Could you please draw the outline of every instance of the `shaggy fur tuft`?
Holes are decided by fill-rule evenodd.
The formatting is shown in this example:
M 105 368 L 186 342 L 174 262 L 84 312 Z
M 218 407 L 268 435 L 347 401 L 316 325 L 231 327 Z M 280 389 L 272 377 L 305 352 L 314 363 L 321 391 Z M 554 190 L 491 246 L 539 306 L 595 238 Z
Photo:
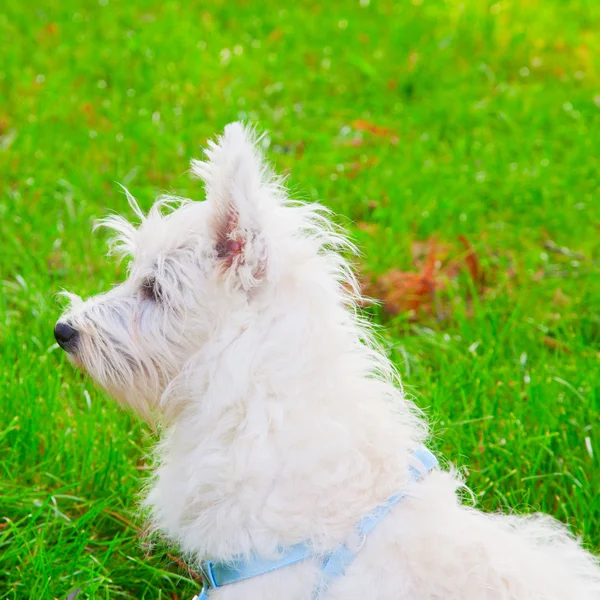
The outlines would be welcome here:
M 161 198 L 145 216 L 127 191 L 127 197 L 141 223 L 137 227 L 115 215 L 101 223 L 114 231 L 113 253 L 130 257 L 127 281 L 103 294 L 84 301 L 71 294 L 71 307 L 61 319 L 78 333 L 68 346 L 69 356 L 117 399 L 160 426 L 162 438 L 156 449 L 157 466 L 145 500 L 154 528 L 179 545 L 193 563 L 206 558 L 225 560 L 239 554 L 275 555 L 278 548 L 309 540 L 317 550 L 331 549 L 348 540 L 355 522 L 398 490 L 409 494 L 367 538 L 353 565 L 329 588 L 325 600 L 600 600 L 600 570 L 597 563 L 559 523 L 548 517 L 487 515 L 461 504 L 458 493 L 463 483 L 454 471 L 436 471 L 419 483 L 409 483 L 408 454 L 426 439 L 424 418 L 404 396 L 395 371 L 357 311 L 358 288 L 349 264 L 340 253 L 353 247 L 331 223 L 324 207 L 290 202 L 282 184 L 265 165 L 252 131 L 234 122 L 206 151 L 206 161 L 192 161 L 192 172 L 206 182 L 206 202 Z M 315 561 L 309 561 L 212 592 L 215 600 L 310 600 L 319 572 Z

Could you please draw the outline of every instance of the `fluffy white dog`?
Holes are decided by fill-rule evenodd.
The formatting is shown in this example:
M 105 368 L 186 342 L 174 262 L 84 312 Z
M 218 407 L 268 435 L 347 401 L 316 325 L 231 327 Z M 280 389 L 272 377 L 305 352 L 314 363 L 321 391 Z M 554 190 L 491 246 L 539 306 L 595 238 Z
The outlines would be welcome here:
M 330 223 L 322 206 L 290 202 L 281 183 L 266 166 L 250 130 L 233 123 L 206 152 L 206 162 L 192 161 L 192 171 L 206 183 L 206 202 L 163 198 L 144 216 L 132 197 L 128 197 L 141 222 L 137 228 L 116 215 L 102 221 L 116 232 L 114 252 L 130 256 L 128 280 L 104 294 L 83 301 L 72 294 L 70 308 L 56 325 L 55 336 L 70 358 L 118 400 L 160 424 L 163 435 L 157 449 L 158 464 L 145 501 L 154 527 L 185 552 L 193 566 L 205 561 L 270 561 L 299 544 L 313 549 L 314 557 L 210 591 L 211 600 L 504 600 L 600 600 L 600 567 L 559 522 L 544 516 L 522 517 L 484 514 L 460 503 L 461 480 L 456 473 L 435 469 L 416 482 L 408 464 L 428 433 L 423 418 L 403 395 L 392 366 L 373 341 L 369 327 L 357 314 L 358 292 L 355 279 L 340 251 L 352 246 Z M 344 545 L 356 555 L 343 574 L 318 591 L 323 571 L 321 556 Z M 405 496 L 360 540 L 354 527 L 365 515 L 400 491 Z

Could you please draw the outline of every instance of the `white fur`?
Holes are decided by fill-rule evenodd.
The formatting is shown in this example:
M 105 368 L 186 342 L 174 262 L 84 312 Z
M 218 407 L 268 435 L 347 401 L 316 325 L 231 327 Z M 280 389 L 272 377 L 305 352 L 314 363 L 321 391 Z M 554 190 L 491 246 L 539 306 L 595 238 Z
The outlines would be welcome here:
M 137 228 L 115 215 L 103 221 L 116 232 L 115 252 L 131 255 L 128 280 L 106 293 L 83 302 L 73 295 L 71 308 L 63 318 L 79 331 L 80 341 L 70 356 L 114 396 L 147 418 L 159 422 L 163 435 L 156 452 L 158 465 L 145 501 L 155 528 L 179 545 L 193 563 L 206 558 L 221 560 L 243 553 L 273 554 L 278 547 L 309 540 L 319 549 L 331 549 L 347 539 L 357 519 L 394 493 L 406 489 L 409 495 L 369 536 L 350 569 L 328 589 L 327 600 L 583 600 L 600 599 L 600 570 L 595 559 L 574 540 L 562 525 L 548 517 L 489 516 L 461 504 L 458 493 L 463 484 L 455 472 L 437 471 L 415 485 L 407 476 L 408 454 L 426 438 L 426 423 L 402 392 L 394 370 L 373 340 L 368 326 L 356 313 L 357 285 L 340 251 L 351 246 L 330 223 L 323 207 L 289 202 L 281 183 L 268 172 L 249 129 L 233 123 L 207 151 L 207 162 L 192 162 L 192 170 L 206 182 L 206 202 L 162 198 L 145 217 L 128 195 L 141 223 Z M 319 572 L 312 560 L 212 592 L 214 600 L 309 600 Z M 147 290 L 154 277 L 156 301 Z

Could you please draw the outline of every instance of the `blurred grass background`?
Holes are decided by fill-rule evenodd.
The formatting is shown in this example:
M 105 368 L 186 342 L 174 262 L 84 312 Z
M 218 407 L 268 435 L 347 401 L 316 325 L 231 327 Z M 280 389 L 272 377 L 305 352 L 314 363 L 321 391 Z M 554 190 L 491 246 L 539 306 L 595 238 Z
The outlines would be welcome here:
M 279 171 L 287 172 L 294 197 L 322 201 L 339 214 L 364 252 L 359 267 L 367 280 L 393 271 L 415 271 L 414 249 L 433 237 L 460 258 L 459 235 L 470 242 L 486 281 L 474 282 L 464 270 L 447 280 L 439 295 L 444 310 L 391 314 L 373 308 L 409 391 L 432 419 L 436 447 L 465 471 L 483 509 L 546 510 L 567 523 L 592 547 L 599 547 L 600 272 L 598 174 L 600 142 L 600 4 L 594 0 L 444 0 L 315 2 L 51 0 L 3 1 L 0 13 L 0 598 L 64 598 L 79 587 L 79 598 L 190 598 L 198 587 L 157 542 L 140 542 L 135 498 L 144 480 L 153 435 L 66 363 L 51 334 L 60 309 L 54 294 L 64 287 L 84 295 L 102 291 L 123 276 L 123 268 L 105 260 L 104 235 L 91 236 L 92 221 L 110 211 L 130 213 L 117 181 L 128 186 L 146 209 L 161 191 L 201 199 L 203 190 L 187 176 L 188 160 L 230 120 L 245 119 L 268 131 L 268 155 Z

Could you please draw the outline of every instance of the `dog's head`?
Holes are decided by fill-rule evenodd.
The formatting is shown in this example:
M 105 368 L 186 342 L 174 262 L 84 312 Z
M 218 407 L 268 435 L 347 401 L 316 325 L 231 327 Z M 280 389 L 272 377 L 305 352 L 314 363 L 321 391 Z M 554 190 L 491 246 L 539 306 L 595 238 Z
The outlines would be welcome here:
M 55 338 L 72 360 L 114 396 L 147 417 L 157 407 L 166 390 L 186 368 L 191 358 L 210 343 L 225 340 L 224 329 L 244 328 L 244 320 L 251 312 L 268 307 L 278 276 L 319 252 L 319 240 L 307 245 L 309 237 L 300 233 L 311 219 L 301 217 L 316 210 L 311 207 L 290 205 L 280 183 L 265 166 L 251 131 L 235 122 L 225 128 L 224 135 L 206 149 L 206 162 L 192 161 L 192 172 L 206 182 L 206 201 L 198 202 L 169 198 L 160 199 L 145 216 L 128 193 L 128 198 L 141 223 L 136 227 L 117 215 L 106 218 L 99 224 L 115 231 L 112 252 L 130 257 L 127 280 L 107 292 L 83 301 L 75 295 L 67 294 L 71 301 L 70 307 L 55 325 Z

